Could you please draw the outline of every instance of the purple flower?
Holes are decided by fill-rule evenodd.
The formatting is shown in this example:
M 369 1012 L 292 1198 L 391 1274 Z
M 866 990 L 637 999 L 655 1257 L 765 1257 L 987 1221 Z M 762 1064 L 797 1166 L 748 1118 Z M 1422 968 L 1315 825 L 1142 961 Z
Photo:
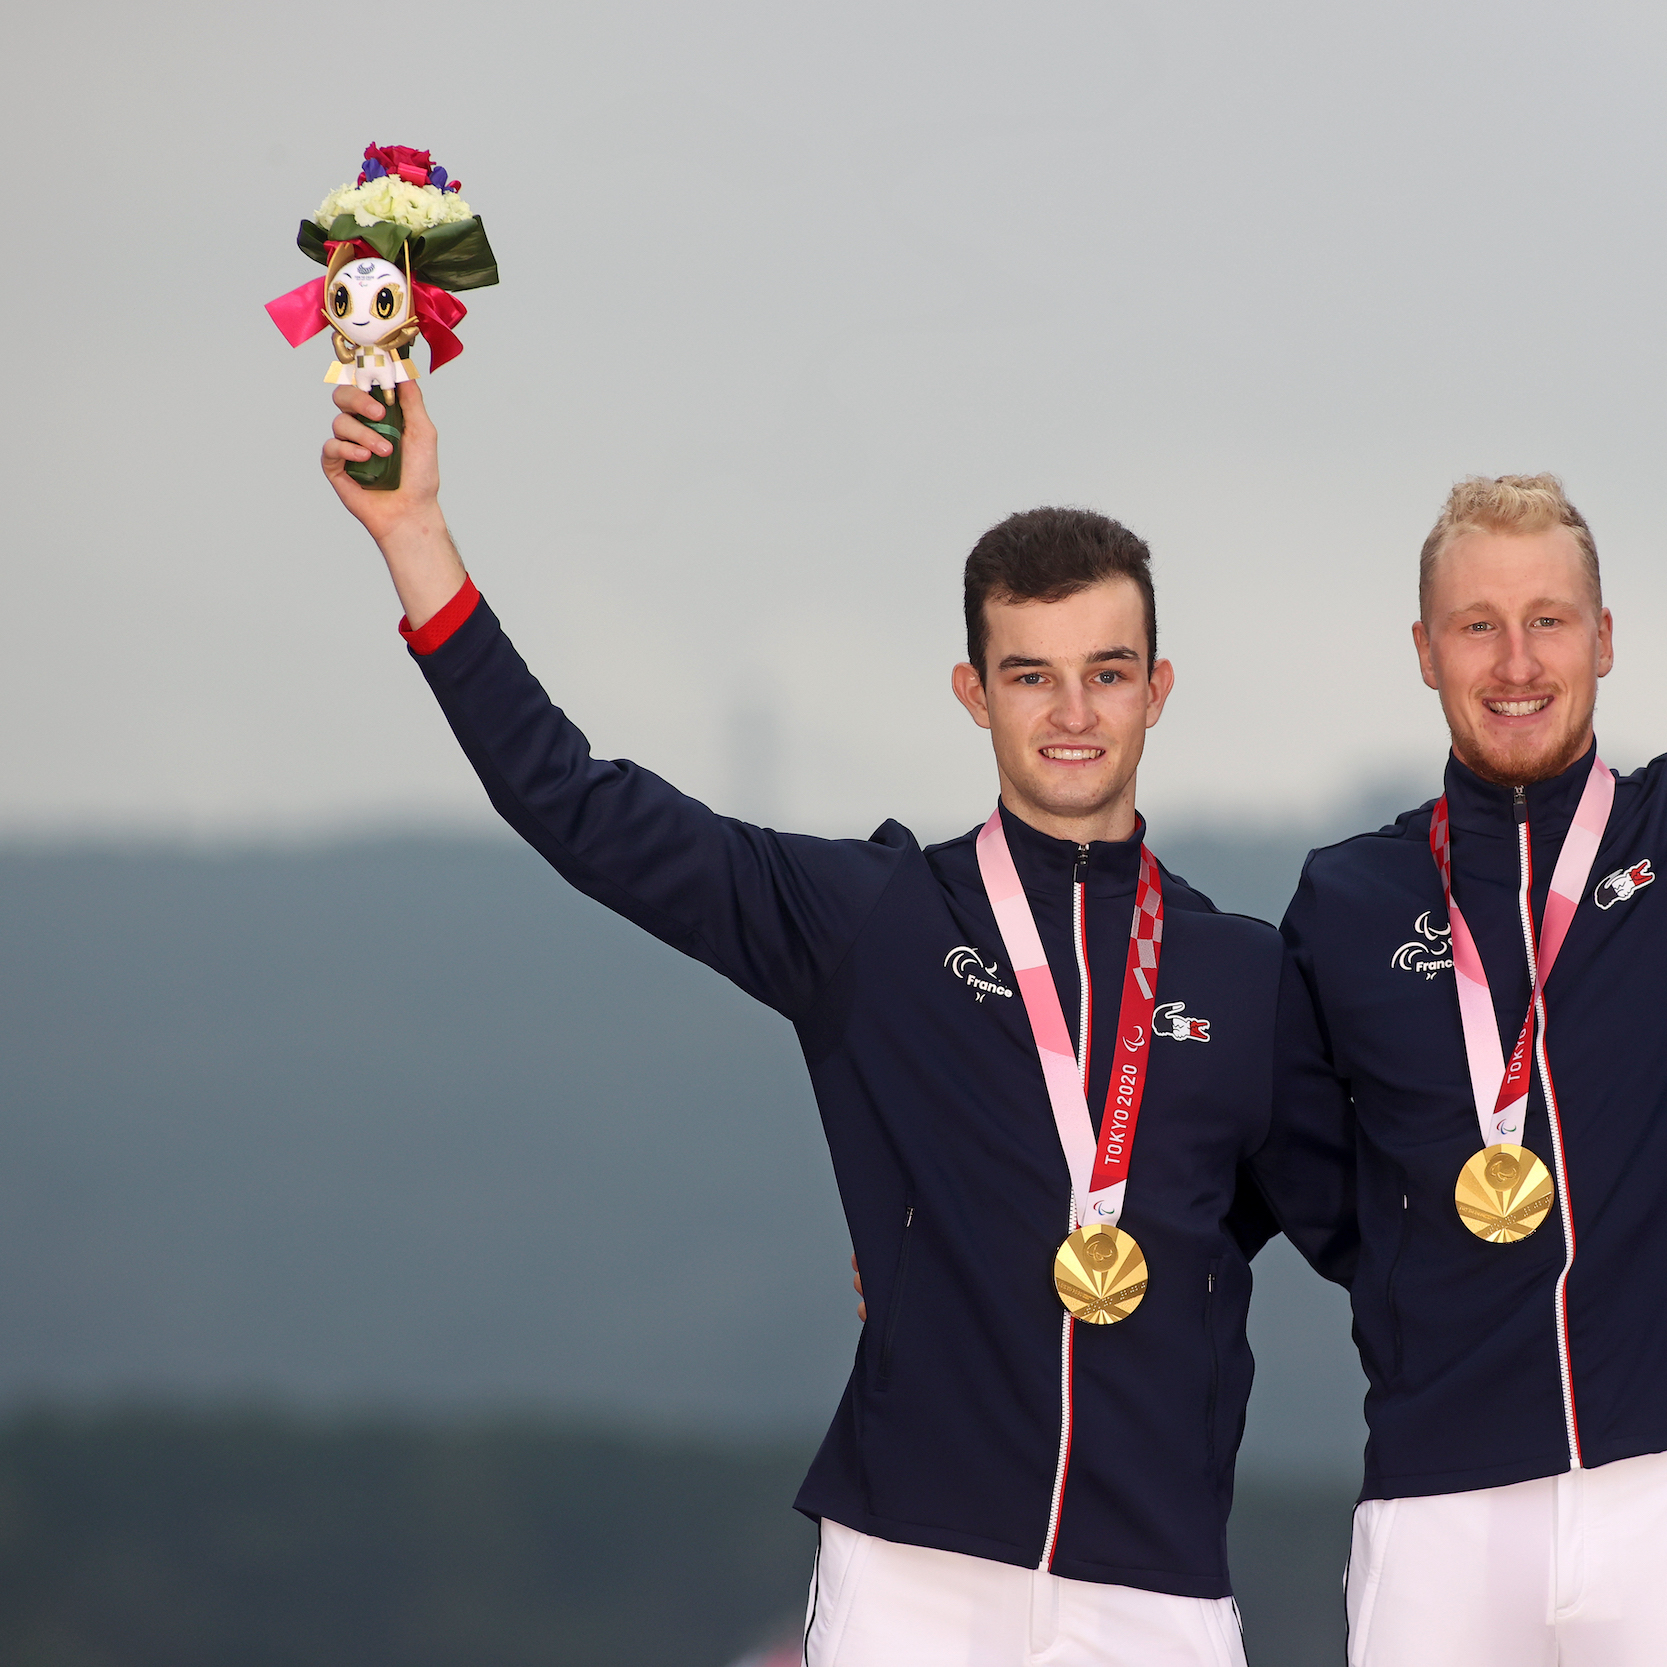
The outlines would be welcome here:
M 373 158 L 367 158 L 363 165 L 363 176 L 367 181 L 379 178 L 385 177 L 387 171 L 381 162 Z
M 428 183 L 442 190 L 446 188 L 448 177 L 447 171 L 441 166 L 436 163 L 430 170 Z

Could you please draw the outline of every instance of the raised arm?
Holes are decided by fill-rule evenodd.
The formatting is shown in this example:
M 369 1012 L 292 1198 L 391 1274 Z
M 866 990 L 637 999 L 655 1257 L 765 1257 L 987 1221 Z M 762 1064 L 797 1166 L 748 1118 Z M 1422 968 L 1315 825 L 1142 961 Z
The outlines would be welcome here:
M 359 419 L 376 420 L 383 415 L 382 401 L 350 384 L 338 384 L 333 395 L 339 411 L 322 455 L 323 471 L 346 508 L 366 527 L 380 549 L 411 628 L 421 628 L 462 588 L 467 576 L 440 509 L 437 436 L 415 379 L 397 387 L 405 422 L 401 483 L 397 491 L 371 491 L 360 486 L 346 474 L 347 463 L 366 461 L 372 454 L 387 455 L 393 447 Z
M 913 841 L 891 823 L 869 840 L 830 840 L 775 832 L 722 816 L 630 761 L 593 758 L 583 735 L 534 678 L 469 580 L 439 510 L 435 431 L 414 384 L 403 383 L 405 455 L 401 488 L 392 492 L 364 491 L 344 473 L 347 464 L 386 444 L 357 419 L 376 414 L 376 401 L 352 388 L 337 389 L 338 416 L 323 457 L 324 470 L 344 504 L 376 538 L 405 609 L 407 642 L 460 744 L 499 813 L 573 885 L 672 946 L 722 972 L 747 992 L 793 1019 L 807 1015 L 878 903 Z

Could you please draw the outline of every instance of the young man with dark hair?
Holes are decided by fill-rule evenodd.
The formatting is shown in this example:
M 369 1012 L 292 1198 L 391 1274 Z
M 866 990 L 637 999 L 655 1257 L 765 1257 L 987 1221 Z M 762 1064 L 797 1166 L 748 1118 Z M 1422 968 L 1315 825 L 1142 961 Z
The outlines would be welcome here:
M 359 490 L 344 466 L 386 446 L 363 422 L 380 407 L 346 387 L 323 467 L 343 502 L 377 539 L 401 599 L 410 649 L 497 810 L 572 884 L 730 979 L 794 1023 L 812 1079 L 872 1310 L 840 1408 L 796 1502 L 823 1530 L 805 1645 L 813 1667 L 1226 1667 L 1243 1661 L 1227 1580 L 1224 1530 L 1252 1365 L 1244 1333 L 1250 1255 L 1272 1230 L 1256 1184 L 1310 1260 L 1339 1278 L 1350 1269 L 1346 1106 L 1313 1098 L 1306 1128 L 1274 1120 L 1274 1031 L 1327 1082 L 1309 1001 L 1272 928 L 1220 912 L 1151 858 L 1135 803 L 1136 767 L 1173 682 L 1156 648 L 1147 549 L 1125 528 L 1085 511 L 1043 510 L 1012 518 L 981 538 L 966 567 L 970 658 L 953 669 L 954 693 L 993 742 L 1001 800 L 983 829 L 924 850 L 894 821 L 862 841 L 785 835 L 719 816 L 632 763 L 598 760 L 529 673 L 463 569 L 440 513 L 434 431 L 414 382 L 405 384 L 404 484 L 394 493 Z
M 1381 830 L 1311 854 L 1283 928 L 1317 1005 L 1333 1067 L 1352 1094 L 1358 1127 L 1360 1263 L 1352 1288 L 1356 1335 L 1367 1376 L 1370 1437 L 1348 1581 L 1351 1667 L 1651 1667 L 1667 1658 L 1660 1601 L 1667 1534 L 1667 1320 L 1660 1270 L 1667 1266 L 1667 1023 L 1667 936 L 1653 882 L 1667 858 L 1667 759 L 1618 780 L 1598 757 L 1593 724 L 1598 682 L 1612 667 L 1612 632 L 1591 531 L 1553 476 L 1470 479 L 1456 487 L 1422 551 L 1416 645 L 1425 682 L 1438 692 L 1452 741 L 1442 797 Z

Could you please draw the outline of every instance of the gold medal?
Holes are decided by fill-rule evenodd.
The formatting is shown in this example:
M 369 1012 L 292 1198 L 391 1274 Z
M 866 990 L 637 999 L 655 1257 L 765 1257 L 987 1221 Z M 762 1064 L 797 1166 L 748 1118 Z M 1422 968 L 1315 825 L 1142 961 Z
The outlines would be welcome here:
M 1460 1172 L 1455 1191 L 1456 1209 L 1465 1227 L 1481 1239 L 1498 1245 L 1517 1242 L 1535 1231 L 1549 1213 L 1555 1194 L 1554 1182 L 1542 1160 L 1514 1143 L 1489 1146 L 1467 1160 Z
M 1093 1225 L 1075 1230 L 1057 1252 L 1054 1267 L 1054 1285 L 1064 1305 L 1076 1320 L 1106 1325 L 1127 1318 L 1139 1305 L 1148 1286 L 1145 1258 L 1133 1236 L 1112 1226 Z

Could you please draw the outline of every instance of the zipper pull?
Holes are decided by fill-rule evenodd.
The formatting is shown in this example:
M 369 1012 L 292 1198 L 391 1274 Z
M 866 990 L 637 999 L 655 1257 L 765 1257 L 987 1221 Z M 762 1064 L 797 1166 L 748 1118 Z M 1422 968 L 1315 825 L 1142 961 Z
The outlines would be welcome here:
M 1512 788 L 1514 818 L 1517 825 L 1521 826 L 1526 824 L 1528 820 L 1528 810 L 1525 786 L 1518 785 Z
M 1077 885 L 1084 885 L 1086 881 L 1090 854 L 1089 845 L 1079 843 L 1073 877 L 1073 883 Z
M 914 1207 L 912 1204 L 907 1207 L 904 1225 L 906 1229 L 912 1226 L 912 1222 L 914 1211 Z

